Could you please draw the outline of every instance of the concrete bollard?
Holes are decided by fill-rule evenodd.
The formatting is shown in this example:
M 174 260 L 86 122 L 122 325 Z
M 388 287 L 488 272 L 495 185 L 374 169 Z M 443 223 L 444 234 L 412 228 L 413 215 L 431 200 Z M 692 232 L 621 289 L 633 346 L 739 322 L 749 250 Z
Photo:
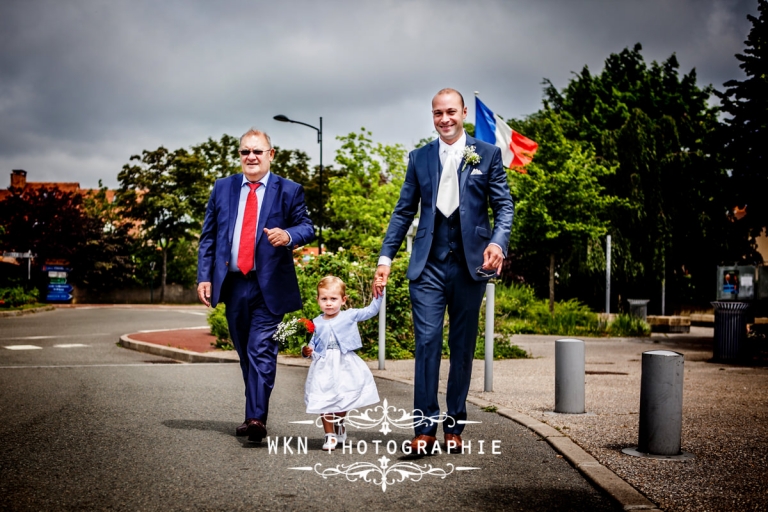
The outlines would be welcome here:
M 585 345 L 582 340 L 574 339 L 562 339 L 556 341 L 555 348 L 555 413 L 585 414 Z
M 662 350 L 655 350 L 642 353 L 642 369 L 640 403 L 638 452 L 658 455 L 681 455 L 682 412 L 684 368 L 684 356 L 677 352 Z

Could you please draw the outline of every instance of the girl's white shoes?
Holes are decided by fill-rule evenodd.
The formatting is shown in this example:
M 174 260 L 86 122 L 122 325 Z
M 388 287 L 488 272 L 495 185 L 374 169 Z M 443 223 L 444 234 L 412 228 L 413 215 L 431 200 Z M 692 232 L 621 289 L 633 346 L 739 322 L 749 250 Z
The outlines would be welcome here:
M 334 425 L 335 432 L 338 443 L 343 444 L 346 440 L 347 437 L 345 425 L 341 422 Z
M 322 450 L 331 451 L 335 450 L 338 443 L 337 439 L 336 434 L 332 433 L 325 433 L 325 441 L 322 447 Z

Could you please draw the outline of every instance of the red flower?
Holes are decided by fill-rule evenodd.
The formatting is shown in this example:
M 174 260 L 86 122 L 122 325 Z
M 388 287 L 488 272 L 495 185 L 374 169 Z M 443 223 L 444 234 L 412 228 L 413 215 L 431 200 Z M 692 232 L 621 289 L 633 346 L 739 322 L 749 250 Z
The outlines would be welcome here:
M 315 327 L 312 321 L 308 319 L 304 318 L 300 318 L 298 321 L 304 325 L 308 333 L 314 333 Z

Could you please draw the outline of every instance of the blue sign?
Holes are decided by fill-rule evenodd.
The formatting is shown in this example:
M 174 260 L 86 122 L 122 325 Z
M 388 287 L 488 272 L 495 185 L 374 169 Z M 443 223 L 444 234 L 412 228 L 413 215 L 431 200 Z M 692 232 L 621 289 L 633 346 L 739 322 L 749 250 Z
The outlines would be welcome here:
M 71 299 L 72 299 L 72 295 L 67 293 L 61 293 L 55 292 L 57 293 L 49 293 L 46 298 L 47 301 L 67 301 Z
M 54 271 L 71 272 L 72 269 L 69 267 L 57 265 L 44 265 L 42 269 L 44 271 Z
M 68 284 L 48 284 L 49 295 L 51 293 L 66 294 L 70 293 L 73 289 L 72 285 Z

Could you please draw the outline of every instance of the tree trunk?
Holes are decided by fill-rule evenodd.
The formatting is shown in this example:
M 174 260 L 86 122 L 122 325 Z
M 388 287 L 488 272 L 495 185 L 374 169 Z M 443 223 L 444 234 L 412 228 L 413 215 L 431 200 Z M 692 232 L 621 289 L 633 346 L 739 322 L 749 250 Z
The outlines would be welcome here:
M 551 314 L 554 312 L 555 282 L 555 255 L 551 253 L 550 257 L 549 276 L 549 310 Z
M 162 248 L 162 255 L 163 259 L 162 261 L 161 284 L 160 299 L 160 303 L 164 303 L 164 298 L 166 289 L 167 267 L 167 252 L 168 252 L 167 248 Z

